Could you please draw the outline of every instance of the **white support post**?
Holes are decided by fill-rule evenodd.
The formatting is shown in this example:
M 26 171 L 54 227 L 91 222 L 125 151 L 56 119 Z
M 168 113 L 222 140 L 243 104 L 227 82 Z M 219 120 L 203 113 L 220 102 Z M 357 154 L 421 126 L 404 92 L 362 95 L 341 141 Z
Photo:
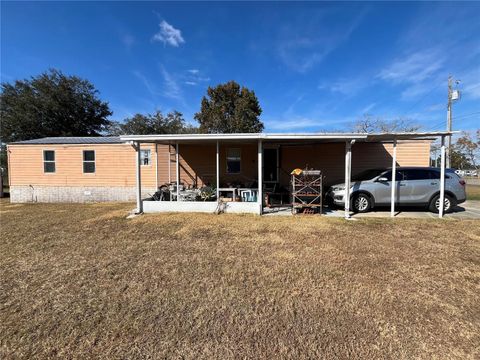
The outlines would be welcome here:
M 172 181 L 171 174 L 171 146 L 169 142 L 168 147 L 168 181 L 170 185 Z
M 217 141 L 216 144 L 216 197 L 218 202 L 220 194 L 219 192 L 220 182 L 220 174 L 219 167 L 220 163 L 219 154 L 219 141 Z
M 158 170 L 158 143 L 155 143 L 155 177 L 156 189 L 157 191 L 159 187 Z
M 179 156 L 179 145 L 177 141 L 176 146 L 176 186 L 177 184 L 176 193 L 177 201 L 180 201 L 180 197 L 179 195 L 180 189 L 179 191 L 180 181 L 180 175 Z
M 351 147 L 352 145 L 350 141 L 346 141 L 345 154 L 345 196 L 344 200 L 345 206 L 345 219 L 350 219 L 350 198 L 351 176 Z
M 136 149 L 136 191 L 137 209 L 137 213 L 139 214 L 143 213 L 143 206 L 141 192 L 141 157 L 140 146 L 140 142 L 136 142 L 135 151 Z
M 439 218 L 442 218 L 444 214 L 444 210 L 445 190 L 445 160 L 446 162 L 445 155 L 446 152 L 445 147 L 445 136 L 441 136 L 441 162 L 440 183 L 440 195 L 439 214 Z
M 258 143 L 258 198 L 257 200 L 259 204 L 259 214 L 262 215 L 263 211 L 263 145 L 262 140 L 259 140 Z
M 397 143 L 397 139 L 394 139 L 393 144 L 392 168 L 391 185 L 391 217 L 395 217 L 395 203 L 396 193 L 395 195 L 396 189 L 396 163 Z

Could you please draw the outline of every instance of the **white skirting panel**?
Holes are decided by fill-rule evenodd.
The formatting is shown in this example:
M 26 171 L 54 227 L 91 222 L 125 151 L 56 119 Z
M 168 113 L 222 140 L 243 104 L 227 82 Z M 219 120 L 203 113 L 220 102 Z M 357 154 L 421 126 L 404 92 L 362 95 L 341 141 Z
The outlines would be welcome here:
M 143 201 L 143 209 L 144 213 L 167 212 L 191 212 L 214 213 L 217 209 L 218 204 L 215 202 L 178 201 Z M 228 202 L 222 204 L 222 212 L 227 213 L 245 213 L 260 214 L 260 205 L 256 202 Z

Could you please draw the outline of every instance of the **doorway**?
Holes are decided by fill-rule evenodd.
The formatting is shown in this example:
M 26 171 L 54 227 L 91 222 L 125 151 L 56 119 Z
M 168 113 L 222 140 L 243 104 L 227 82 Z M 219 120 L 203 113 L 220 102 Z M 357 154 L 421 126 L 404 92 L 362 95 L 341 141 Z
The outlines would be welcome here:
M 277 183 L 279 180 L 279 151 L 278 147 L 274 148 L 264 148 L 264 157 L 263 178 L 264 183 Z

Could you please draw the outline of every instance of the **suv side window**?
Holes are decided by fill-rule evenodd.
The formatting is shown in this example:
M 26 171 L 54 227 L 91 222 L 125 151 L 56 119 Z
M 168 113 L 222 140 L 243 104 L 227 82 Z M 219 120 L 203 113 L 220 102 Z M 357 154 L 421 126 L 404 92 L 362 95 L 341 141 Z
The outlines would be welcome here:
M 435 180 L 439 180 L 440 178 L 440 173 L 439 171 L 435 171 L 431 170 L 430 173 L 430 179 Z
M 403 180 L 427 180 L 431 179 L 430 171 L 431 173 L 431 171 L 423 169 L 409 169 L 407 170 L 403 170 L 402 172 L 404 176 Z
M 387 181 L 392 181 L 392 174 L 391 170 L 389 171 L 380 176 L 387 178 Z M 401 181 L 403 178 L 403 174 L 399 171 L 397 171 L 396 174 L 396 181 Z
M 440 178 L 440 171 L 432 170 L 429 171 L 430 175 L 430 179 L 435 180 L 439 180 Z M 445 179 L 447 179 L 451 178 L 452 174 L 445 174 Z

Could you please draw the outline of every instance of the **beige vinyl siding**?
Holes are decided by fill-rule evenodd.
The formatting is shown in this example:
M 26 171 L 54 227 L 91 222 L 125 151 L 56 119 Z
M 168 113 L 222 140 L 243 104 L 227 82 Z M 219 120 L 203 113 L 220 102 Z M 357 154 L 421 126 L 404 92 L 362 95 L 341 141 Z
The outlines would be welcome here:
M 281 160 L 281 182 L 285 185 L 289 184 L 289 172 L 296 168 L 312 168 L 322 170 L 325 176 L 325 183 L 327 186 L 331 184 L 344 181 L 345 161 L 345 143 L 325 143 L 316 145 L 304 146 L 282 147 L 280 156 Z M 365 143 L 357 142 L 352 147 L 352 176 L 362 171 L 375 168 L 387 168 L 392 166 L 393 144 L 383 143 Z M 399 141 L 397 145 L 397 166 L 429 166 L 430 162 L 430 141 Z
M 406 141 L 402 142 L 399 141 L 397 145 L 397 164 L 400 166 L 430 166 L 430 147 L 431 141 L 420 141 L 410 142 Z M 385 144 L 385 147 L 392 157 L 393 155 L 393 144 Z
M 11 185 L 76 186 L 101 186 L 130 187 L 136 184 L 135 168 L 136 154 L 132 146 L 125 144 L 65 145 L 14 145 L 8 145 L 9 179 Z M 280 180 L 283 185 L 288 186 L 290 177 L 289 173 L 295 168 L 314 168 L 322 170 L 326 177 L 325 181 L 326 185 L 343 180 L 345 143 L 324 143 L 315 145 L 289 146 L 284 145 L 280 146 Z M 220 180 L 222 184 L 237 182 L 248 184 L 257 180 L 257 144 L 223 143 L 220 147 Z M 184 144 L 180 145 L 180 181 L 185 184 L 201 186 L 205 184 L 215 185 L 216 179 L 216 145 L 212 143 L 200 145 Z M 155 187 L 156 180 L 155 169 L 158 165 L 158 185 L 168 183 L 168 169 L 170 165 L 172 183 L 176 180 L 175 146 L 171 145 L 169 154 L 168 145 L 159 144 L 157 153 L 154 144 L 143 144 L 142 149 L 151 149 L 151 165 L 141 167 L 142 175 L 142 187 Z M 352 147 L 352 175 L 366 169 L 391 166 L 393 150 L 392 144 L 372 143 L 359 143 Z M 402 166 L 428 166 L 430 157 L 430 141 L 400 141 L 397 146 L 397 165 Z M 226 174 L 226 155 L 228 147 L 241 148 L 241 174 Z M 95 174 L 83 174 L 82 156 L 83 150 L 95 150 L 96 170 Z M 55 150 L 56 173 L 43 173 L 43 150 Z
M 202 186 L 208 184 L 216 186 L 216 144 L 182 144 L 179 146 L 180 172 L 180 181 L 189 186 L 193 185 Z M 257 180 L 257 144 L 244 144 L 232 143 L 230 144 L 222 144 L 219 148 L 219 162 L 220 178 L 222 183 L 229 183 L 236 182 L 249 183 Z M 226 169 L 226 154 L 228 148 L 241 148 L 241 172 L 238 174 L 227 174 Z M 167 163 L 159 166 L 159 185 L 168 181 L 168 160 Z M 171 176 L 172 182 L 176 182 L 176 167 L 175 146 L 171 146 Z M 168 151 L 168 146 L 166 146 L 160 155 L 162 159 L 168 159 Z
M 97 144 L 93 145 L 8 145 L 9 166 L 9 177 L 11 185 L 31 185 L 29 184 L 56 186 L 134 186 L 136 182 L 135 174 L 136 154 L 132 147 L 126 144 Z M 146 186 L 155 186 L 155 153 L 153 145 L 145 144 L 141 149 L 151 149 L 152 159 L 152 164 L 148 166 L 142 166 L 142 183 Z M 56 173 L 43 173 L 43 150 L 55 150 Z M 83 150 L 95 150 L 95 173 L 83 173 Z

